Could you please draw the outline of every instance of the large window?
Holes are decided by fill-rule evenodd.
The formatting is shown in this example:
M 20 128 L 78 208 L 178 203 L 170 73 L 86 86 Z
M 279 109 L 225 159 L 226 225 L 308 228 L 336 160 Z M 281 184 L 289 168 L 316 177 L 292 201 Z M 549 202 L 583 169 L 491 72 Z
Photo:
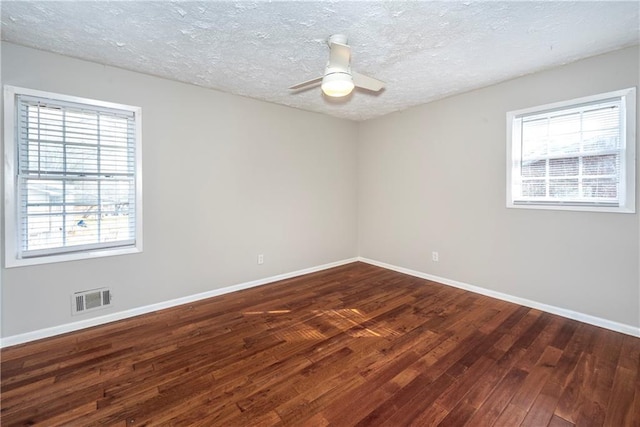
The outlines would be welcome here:
M 5 265 L 9 267 L 137 252 L 142 250 L 141 157 L 141 125 L 140 108 L 32 90 L 5 86 Z
M 507 206 L 512 207 L 619 212 L 635 212 L 635 88 L 634 88 L 507 113 L 508 140 L 507 145 Z

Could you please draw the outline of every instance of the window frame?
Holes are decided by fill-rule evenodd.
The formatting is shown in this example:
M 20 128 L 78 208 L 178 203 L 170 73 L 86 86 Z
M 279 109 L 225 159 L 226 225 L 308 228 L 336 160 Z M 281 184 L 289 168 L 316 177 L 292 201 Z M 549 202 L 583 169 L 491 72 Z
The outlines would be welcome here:
M 635 213 L 636 179 L 636 87 L 624 89 L 563 101 L 517 110 L 507 112 L 506 117 L 507 136 L 506 141 L 506 208 L 578 211 L 627 213 Z M 517 131 L 518 127 L 518 118 L 523 116 L 560 110 L 570 110 L 586 104 L 591 104 L 608 100 L 619 97 L 624 113 L 621 117 L 621 126 L 624 131 L 621 135 L 620 162 L 620 172 L 621 182 L 618 207 L 610 204 L 587 203 L 578 203 L 565 201 L 551 202 L 519 201 L 515 200 L 513 192 L 514 174 L 517 164 L 522 161 L 521 157 L 520 136 Z
M 3 90 L 4 96 L 4 215 L 5 219 L 4 240 L 4 264 L 6 268 L 45 264 L 128 254 L 139 253 L 143 251 L 143 232 L 142 175 L 142 111 L 141 107 L 127 105 L 31 89 L 6 85 Z M 20 95 L 50 99 L 54 102 L 81 104 L 91 109 L 105 108 L 130 112 L 134 114 L 135 156 L 134 177 L 135 193 L 135 233 L 134 242 L 129 245 L 122 245 L 115 242 L 113 247 L 86 248 L 61 252 L 60 248 L 45 250 L 37 256 L 23 257 L 21 251 L 20 225 L 21 217 L 20 212 L 18 173 L 18 113 L 17 102 Z

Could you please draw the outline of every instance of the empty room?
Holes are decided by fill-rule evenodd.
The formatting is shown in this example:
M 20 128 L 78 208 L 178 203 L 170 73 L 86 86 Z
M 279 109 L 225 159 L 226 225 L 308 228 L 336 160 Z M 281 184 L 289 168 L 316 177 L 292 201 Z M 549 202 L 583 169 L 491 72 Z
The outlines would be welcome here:
M 637 131 L 640 72 L 640 4 L 636 1 L 104 1 L 1 1 L 2 179 L 0 306 L 0 425 L 5 426 L 506 426 L 640 426 L 640 232 Z

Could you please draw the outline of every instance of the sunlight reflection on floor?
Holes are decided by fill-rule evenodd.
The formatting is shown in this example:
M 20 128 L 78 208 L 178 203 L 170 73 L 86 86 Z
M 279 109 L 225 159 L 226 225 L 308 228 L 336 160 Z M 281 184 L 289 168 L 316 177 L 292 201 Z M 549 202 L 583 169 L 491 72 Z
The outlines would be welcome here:
M 333 333 L 328 336 L 317 328 L 309 324 L 311 320 L 319 318 L 324 321 L 328 322 L 331 326 L 352 337 L 360 338 L 375 337 L 392 337 L 401 334 L 397 331 L 381 324 L 370 325 L 376 322 L 356 308 L 349 308 L 345 309 L 317 310 L 299 313 L 295 318 L 291 319 L 291 323 L 282 325 L 276 333 L 278 337 L 290 342 L 305 340 L 324 340 L 330 337 Z M 243 312 L 243 315 L 267 315 L 290 314 L 292 310 L 282 309 L 280 310 L 252 311 Z

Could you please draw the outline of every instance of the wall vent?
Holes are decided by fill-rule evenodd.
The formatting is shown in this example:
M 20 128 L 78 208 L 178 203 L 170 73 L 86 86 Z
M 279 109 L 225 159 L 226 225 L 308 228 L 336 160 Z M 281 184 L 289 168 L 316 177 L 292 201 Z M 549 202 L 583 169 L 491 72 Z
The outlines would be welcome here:
M 112 295 L 110 289 L 106 288 L 100 288 L 91 290 L 77 292 L 72 295 L 72 314 L 74 315 L 105 308 L 111 305 L 112 299 Z

